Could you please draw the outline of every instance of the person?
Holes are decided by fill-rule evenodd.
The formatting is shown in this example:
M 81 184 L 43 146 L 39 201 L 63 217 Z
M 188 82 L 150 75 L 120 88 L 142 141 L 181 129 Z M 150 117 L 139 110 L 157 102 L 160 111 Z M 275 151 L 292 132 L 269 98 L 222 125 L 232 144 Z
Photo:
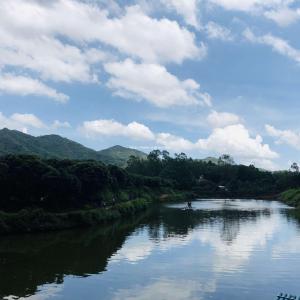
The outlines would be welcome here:
M 192 209 L 192 205 L 191 201 L 188 201 L 188 209 Z

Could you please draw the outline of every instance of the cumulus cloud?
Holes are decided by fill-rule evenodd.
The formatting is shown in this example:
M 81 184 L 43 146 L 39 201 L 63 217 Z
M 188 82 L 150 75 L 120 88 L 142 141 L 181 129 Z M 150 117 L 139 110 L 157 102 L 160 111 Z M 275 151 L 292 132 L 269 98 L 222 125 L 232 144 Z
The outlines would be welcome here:
M 198 105 L 200 104 L 210 106 L 211 104 L 211 97 L 206 93 L 200 93 L 200 85 L 192 79 L 189 79 L 181 81 L 175 76 L 168 72 L 165 67 L 157 64 L 145 64 L 147 63 L 138 64 L 129 59 L 122 62 L 117 62 L 105 64 L 104 68 L 111 76 L 108 82 L 108 87 L 115 91 L 116 94 L 122 97 L 129 98 L 143 99 L 159 107 Z
M 0 20 L 3 29 L 9 29 L 10 38 L 13 34 L 18 34 L 18 39 L 30 38 L 29 43 L 41 41 L 43 36 L 52 37 L 56 37 L 61 35 L 69 38 L 76 42 L 100 42 L 116 48 L 121 52 L 147 61 L 156 62 L 175 62 L 180 63 L 185 59 L 198 57 L 199 53 L 199 49 L 195 43 L 195 35 L 186 29 L 179 26 L 177 22 L 166 19 L 155 19 L 146 15 L 138 5 L 134 6 L 126 7 L 124 13 L 118 17 L 109 17 L 108 11 L 97 6 L 73 0 L 63 0 L 55 1 L 49 4 L 43 1 L 32 0 L 34 1 L 11 0 L 2 2 L 0 8 L 2 12 Z
M 0 70 L 13 67 L 19 71 L 29 71 L 37 81 L 31 80 L 30 85 L 35 85 L 34 89 L 45 95 L 58 100 L 66 100 L 67 96 L 57 92 L 37 80 L 73 83 L 72 82 L 99 83 L 99 74 L 103 63 L 116 60 L 117 56 L 128 56 L 133 59 L 147 63 L 159 64 L 172 63 L 181 63 L 187 59 L 198 59 L 204 57 L 206 53 L 206 47 L 201 43 L 197 44 L 195 34 L 173 20 L 151 17 L 144 12 L 139 5 L 118 7 L 118 13 L 111 13 L 110 5 L 94 4 L 88 1 L 68 0 L 59 0 L 50 2 L 35 0 L 28 1 L 16 0 L 0 1 Z M 191 22 L 195 22 L 189 14 L 191 13 L 191 4 L 180 4 L 180 1 L 172 0 L 175 7 L 179 8 L 178 4 L 185 7 L 183 14 Z M 25 85 L 19 85 L 18 92 L 27 95 L 28 91 Z M 19 82 L 24 78 L 18 77 Z
M 154 140 L 154 135 L 150 129 L 146 126 L 142 124 L 136 122 L 132 122 L 127 125 L 118 122 L 113 120 L 107 120 L 99 119 L 101 120 L 88 121 L 84 122 L 81 130 L 87 134 L 87 136 L 99 135 L 108 136 L 123 136 L 135 139 L 146 140 Z
M 242 122 L 241 118 L 237 115 L 232 113 L 224 112 L 218 112 L 213 110 L 208 116 L 207 119 L 207 121 L 211 127 L 217 128 L 221 128 L 230 125 L 237 124 Z
M 0 113 L 0 128 L 7 128 L 21 131 L 27 134 L 28 128 L 36 128 L 40 129 L 42 128 L 46 128 L 46 126 L 39 118 L 32 114 L 25 114 L 15 113 L 8 117 L 6 116 L 1 112 Z
M 156 133 L 152 132 L 149 128 L 142 124 L 135 122 L 130 123 L 127 125 L 111 120 L 97 120 L 93 121 L 85 121 L 80 129 L 88 136 L 98 135 L 101 136 L 122 136 L 145 141 L 151 141 L 152 145 L 155 143 L 158 147 L 173 151 L 192 151 L 209 152 L 215 154 L 229 153 L 240 161 L 248 164 L 253 163 L 263 167 L 274 168 L 273 160 L 279 157 L 277 153 L 271 150 L 268 144 L 264 144 L 261 136 L 259 135 L 252 137 L 246 127 L 241 124 L 230 125 L 223 128 L 215 128 L 207 138 L 199 139 L 195 142 L 189 140 L 179 136 L 164 132 Z
M 199 139 L 196 144 L 198 148 L 211 151 L 215 151 L 225 153 L 229 153 L 235 157 L 243 158 L 248 159 L 273 159 L 278 158 L 278 154 L 270 149 L 269 145 L 263 144 L 263 140 L 260 135 L 254 136 L 256 137 L 251 137 L 249 132 L 244 125 L 240 124 L 236 124 L 234 125 L 230 125 L 223 128 L 218 128 L 214 129 L 211 135 L 206 139 Z
M 277 129 L 273 126 L 266 124 L 268 125 L 265 125 L 266 132 L 267 132 L 269 136 L 273 137 L 276 139 L 276 143 L 280 144 L 284 144 L 289 145 L 299 150 L 300 148 L 300 132 L 296 132 L 291 130 L 281 130 Z
M 62 122 L 58 120 L 56 120 L 51 124 L 50 125 L 46 124 L 39 118 L 36 115 L 27 113 L 21 114 L 23 113 L 15 113 L 9 116 L 4 115 L 1 111 L 0 114 L 0 129 L 5 128 L 11 129 L 12 130 L 16 130 L 20 131 L 24 133 L 28 133 L 30 129 L 37 129 L 48 132 L 62 128 L 69 128 L 72 126 L 67 122 Z
M 195 28 L 199 28 L 198 13 L 198 1 L 196 0 L 183 1 L 181 0 L 161 0 L 164 5 L 165 5 L 169 8 L 174 9 L 177 13 L 177 14 L 182 16 L 187 24 L 188 24 L 195 27 Z
M 205 25 L 204 29 L 209 39 L 216 39 L 226 41 L 231 41 L 234 39 L 232 34 L 230 30 L 229 29 L 218 24 L 214 22 L 209 22 Z
M 41 128 L 45 127 L 45 125 L 39 118 L 32 114 L 26 114 L 14 113 L 10 118 L 12 121 L 23 125 L 30 126 L 36 128 Z
M 54 89 L 46 85 L 42 82 L 38 80 L 28 77 L 6 73 L 4 74 L 0 74 L 0 92 L 10 94 L 25 96 L 30 95 L 41 96 L 45 96 L 59 102 L 65 102 L 70 98 L 66 95 L 58 92 Z
M 253 43 L 263 44 L 271 47 L 274 51 L 295 61 L 300 64 L 300 50 L 297 49 L 291 46 L 288 41 L 285 40 L 275 36 L 271 34 L 267 34 L 262 36 L 256 36 L 249 28 L 244 31 L 244 37 L 248 40 Z
M 184 151 L 189 151 L 195 149 L 195 144 L 188 140 L 184 138 L 167 133 L 160 133 L 156 135 L 156 140 L 157 144 L 169 150 Z

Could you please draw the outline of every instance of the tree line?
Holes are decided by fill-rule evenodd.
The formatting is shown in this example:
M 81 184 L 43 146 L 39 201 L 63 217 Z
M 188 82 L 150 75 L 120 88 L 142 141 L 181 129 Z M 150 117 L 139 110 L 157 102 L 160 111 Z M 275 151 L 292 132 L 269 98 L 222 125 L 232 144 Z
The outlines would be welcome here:
M 152 176 L 162 178 L 169 181 L 175 188 L 193 190 L 200 196 L 211 196 L 218 195 L 248 197 L 273 196 L 288 189 L 300 186 L 300 176 L 299 171 L 294 164 L 290 171 L 272 172 L 256 168 L 254 165 L 245 166 L 236 164 L 231 156 L 227 154 L 222 155 L 216 162 L 206 161 L 190 158 L 184 153 L 175 154 L 173 158 L 167 151 L 154 150 L 148 156 L 147 160 L 131 157 L 128 162 L 127 171 L 130 173 L 146 176 Z
M 132 174 L 123 169 L 111 165 L 107 166 L 100 162 L 96 161 L 90 161 L 64 160 L 52 159 L 46 160 L 35 156 L 21 155 L 10 155 L 0 158 L 0 189 L 1 193 L 0 202 L 0 210 L 9 211 L 16 211 L 25 208 L 37 207 L 49 210 L 60 211 L 72 209 L 79 209 L 87 206 L 94 207 L 99 207 L 114 201 L 127 201 L 135 198 L 138 190 L 145 187 L 150 188 L 158 188 L 166 185 L 161 178 L 150 177 Z
M 166 151 L 153 150 L 148 156 L 146 160 L 131 156 L 125 169 L 91 160 L 73 160 L 43 159 L 35 156 L 21 155 L 9 155 L 0 158 L 0 210 L 7 211 L 17 211 L 24 208 L 41 208 L 51 211 L 64 211 L 89 207 L 94 208 L 135 199 L 155 191 L 163 192 L 173 190 L 191 191 L 200 197 L 215 197 L 219 196 L 232 197 L 250 197 L 273 196 L 291 188 L 300 187 L 300 175 L 298 171 L 272 172 L 261 170 L 252 165 L 248 166 L 236 164 L 230 155 L 223 155 L 215 163 L 189 158 L 184 152 L 172 156 Z

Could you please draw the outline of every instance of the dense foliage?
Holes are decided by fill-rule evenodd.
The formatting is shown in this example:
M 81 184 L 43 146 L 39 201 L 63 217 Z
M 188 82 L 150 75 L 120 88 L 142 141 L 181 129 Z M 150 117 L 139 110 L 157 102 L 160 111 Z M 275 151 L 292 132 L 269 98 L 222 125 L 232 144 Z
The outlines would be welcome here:
M 55 211 L 78 209 L 86 207 L 99 207 L 103 206 L 104 202 L 122 202 L 137 198 L 140 190 L 147 188 L 158 188 L 165 184 L 161 178 L 131 175 L 126 170 L 113 166 L 108 166 L 96 161 L 85 161 L 63 160 L 52 159 L 46 160 L 33 156 L 20 156 L 10 155 L 5 157 L 0 157 L 0 187 L 1 191 L 0 206 L 1 210 L 8 211 L 15 211 L 26 208 L 42 208 Z
M 132 156 L 128 162 L 127 172 L 138 174 L 144 176 L 153 176 L 162 178 L 171 182 L 175 188 L 194 190 L 199 196 L 215 196 L 219 195 L 224 196 L 252 197 L 267 196 L 273 196 L 288 189 L 300 186 L 300 176 L 299 172 L 284 171 L 280 172 L 270 172 L 259 169 L 252 165 L 248 166 L 235 164 L 233 159 L 228 155 L 223 155 L 215 163 L 189 158 L 184 153 L 176 154 L 172 158 L 167 151 L 154 150 L 148 156 L 148 160 L 142 160 Z

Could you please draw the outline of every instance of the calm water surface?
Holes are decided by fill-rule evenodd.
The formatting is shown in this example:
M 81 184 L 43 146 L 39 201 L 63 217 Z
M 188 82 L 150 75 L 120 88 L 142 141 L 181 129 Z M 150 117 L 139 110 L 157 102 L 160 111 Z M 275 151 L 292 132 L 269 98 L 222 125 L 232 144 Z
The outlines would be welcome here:
M 273 300 L 279 292 L 288 292 L 300 295 L 300 223 L 293 217 L 292 210 L 278 202 L 247 200 L 211 200 L 193 202 L 193 211 L 185 210 L 186 203 L 165 205 L 157 208 L 154 212 L 113 226 L 34 235 L 2 237 L 0 241 L 0 299 L 27 299 L 32 300 L 57 299 L 102 299 L 152 299 L 156 300 L 165 299 L 208 299 L 229 300 L 254 299 Z

